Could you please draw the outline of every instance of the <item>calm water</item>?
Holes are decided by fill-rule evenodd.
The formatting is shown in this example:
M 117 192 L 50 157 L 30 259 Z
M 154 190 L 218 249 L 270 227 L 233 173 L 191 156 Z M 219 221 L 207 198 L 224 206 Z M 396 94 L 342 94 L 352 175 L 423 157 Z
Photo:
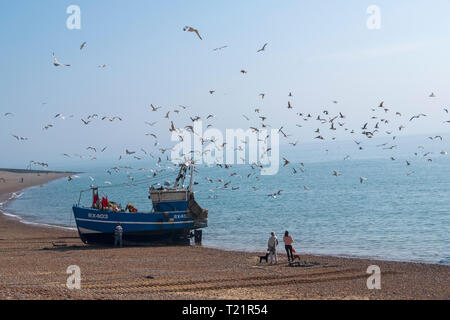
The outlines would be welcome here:
M 447 156 L 441 156 L 436 152 L 431 163 L 421 155 L 414 157 L 409 151 L 395 154 L 396 161 L 389 160 L 391 153 L 381 154 L 382 157 L 359 158 L 355 155 L 349 160 L 343 161 L 341 152 L 339 156 L 329 153 L 325 156 L 293 157 L 298 174 L 292 174 L 292 166 L 280 169 L 279 174 L 272 176 L 261 176 L 254 174 L 248 179 L 247 174 L 254 172 L 248 165 L 235 165 L 230 169 L 199 167 L 195 187 L 197 202 L 209 211 L 209 227 L 204 230 L 204 245 L 227 249 L 264 251 L 270 231 L 275 231 L 280 239 L 287 228 L 294 238 L 294 246 L 297 252 L 378 258 L 382 259 L 450 264 L 449 212 L 450 208 L 450 163 Z M 126 168 L 109 176 L 104 167 L 87 169 L 79 178 L 69 182 L 65 179 L 25 190 L 20 197 L 5 204 L 2 210 L 22 216 L 28 222 L 74 226 L 71 207 L 78 199 L 80 190 L 89 188 L 92 176 L 95 184 L 102 185 L 109 180 L 113 185 L 128 181 Z M 150 172 L 135 170 L 144 164 L 140 163 L 128 171 L 135 181 L 143 183 L 133 187 L 125 186 L 103 189 L 110 200 L 125 204 L 131 201 L 140 211 L 151 210 L 151 201 L 147 198 Z M 177 173 L 169 169 L 161 175 L 169 178 L 155 180 L 162 183 L 167 180 L 173 183 Z M 216 189 L 224 183 L 217 182 L 218 177 L 231 182 L 228 189 Z M 90 194 L 86 193 L 82 198 L 82 204 L 89 204 Z M 283 190 L 276 199 L 266 196 L 279 190 Z M 305 161 L 302 174 L 298 160 Z M 334 169 L 343 174 L 338 177 L 332 175 Z M 359 179 L 362 175 L 368 179 L 361 184 Z M 412 162 L 411 166 L 406 166 L 405 158 Z M 214 183 L 207 182 L 205 177 L 213 178 Z M 230 187 L 240 187 L 233 192 Z M 234 171 L 238 175 L 230 176 Z M 253 186 L 258 188 L 255 192 Z

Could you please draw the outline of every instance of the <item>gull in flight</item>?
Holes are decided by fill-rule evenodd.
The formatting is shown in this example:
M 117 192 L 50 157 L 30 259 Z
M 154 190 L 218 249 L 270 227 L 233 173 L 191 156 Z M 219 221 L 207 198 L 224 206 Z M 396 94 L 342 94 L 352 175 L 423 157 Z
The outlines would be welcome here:
M 201 41 L 202 39 L 202 38 L 199 33 L 197 29 L 194 28 L 189 26 L 185 26 L 183 29 L 183 31 L 194 32 L 195 32 L 195 33 L 198 37 Z
M 28 140 L 28 138 L 23 137 L 12 134 L 12 136 L 18 140 L 18 141 L 23 140 L 21 141 L 25 140 Z
M 58 61 L 54 53 L 53 52 L 52 56 L 53 54 L 54 66 L 70 66 L 70 64 L 63 64 Z
M 87 42 L 83 42 L 80 47 L 80 51 L 81 50 L 86 46 Z
M 153 104 L 150 105 L 152 109 L 152 111 L 156 111 L 162 107 L 157 107 L 153 106 Z
M 228 47 L 226 44 L 225 46 L 223 46 L 213 49 L 213 51 L 216 51 L 221 50 Z
M 129 155 L 136 153 L 134 151 L 132 152 L 127 149 L 126 150 L 126 154 Z
M 275 199 L 276 199 L 278 195 L 280 195 L 283 190 L 278 190 L 276 193 L 267 195 L 267 196 L 272 198 Z
M 264 51 L 266 47 L 268 44 L 269 43 L 265 43 L 262 48 L 257 51 L 257 53 Z

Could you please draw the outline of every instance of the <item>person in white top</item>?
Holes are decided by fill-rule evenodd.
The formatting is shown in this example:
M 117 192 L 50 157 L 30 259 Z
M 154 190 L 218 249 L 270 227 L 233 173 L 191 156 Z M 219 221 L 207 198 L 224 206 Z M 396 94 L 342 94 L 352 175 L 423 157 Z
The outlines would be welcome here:
M 117 223 L 117 225 L 114 231 L 114 244 L 115 248 L 119 243 L 119 245 L 121 248 L 123 244 L 122 238 L 123 234 L 123 229 L 120 224 L 121 223 Z
M 276 249 L 278 245 L 278 240 L 274 232 L 271 232 L 271 236 L 268 241 L 268 248 L 270 260 L 270 264 L 274 263 L 273 262 L 273 257 L 275 257 L 275 264 L 277 264 L 278 263 L 277 258 L 277 253 Z

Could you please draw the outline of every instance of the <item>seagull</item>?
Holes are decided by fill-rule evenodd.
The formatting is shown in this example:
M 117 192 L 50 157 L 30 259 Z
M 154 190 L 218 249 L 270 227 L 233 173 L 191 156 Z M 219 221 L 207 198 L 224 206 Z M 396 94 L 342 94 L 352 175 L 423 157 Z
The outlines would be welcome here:
M 83 42 L 80 47 L 80 51 L 81 50 L 85 47 L 87 42 Z
M 421 113 L 421 114 L 416 115 L 411 117 L 409 121 L 411 121 L 415 118 L 419 119 L 420 116 L 426 116 L 426 115 Z
M 243 69 L 240 71 L 242 74 L 246 74 L 247 72 L 247 71 Z
M 257 51 L 257 53 L 264 51 L 266 47 L 268 44 L 269 43 L 265 43 L 262 48 Z
M 28 140 L 28 138 L 23 137 L 15 135 L 12 134 L 12 136 L 18 140 L 18 141 L 23 140 L 21 141 L 25 140 Z
M 333 175 L 336 176 L 336 177 L 341 175 L 339 172 L 335 171 L 333 171 Z
M 13 113 L 9 112 L 8 112 L 3 115 L 5 116 L 13 116 Z
M 360 182 L 362 185 L 363 181 L 367 180 L 368 179 L 364 177 L 360 177 Z
M 153 104 L 150 105 L 152 109 L 152 111 L 156 111 L 162 107 L 157 107 L 153 106 Z
M 432 93 L 428 96 L 431 97 L 436 97 L 434 93 L 435 92 L 430 92 Z
M 185 26 L 183 29 L 183 31 L 194 32 L 195 32 L 195 33 L 198 37 L 201 41 L 202 39 L 202 38 L 199 33 L 197 29 L 194 28 L 189 26 Z
M 70 66 L 70 64 L 63 64 L 58 61 L 54 53 L 53 52 L 52 56 L 53 54 L 54 66 Z
M 280 190 L 276 192 L 277 193 L 266 195 L 269 197 L 271 197 L 275 199 L 278 195 L 280 195 L 283 190 Z
M 226 44 L 225 46 L 223 46 L 213 49 L 213 51 L 216 51 L 221 50 L 228 47 Z

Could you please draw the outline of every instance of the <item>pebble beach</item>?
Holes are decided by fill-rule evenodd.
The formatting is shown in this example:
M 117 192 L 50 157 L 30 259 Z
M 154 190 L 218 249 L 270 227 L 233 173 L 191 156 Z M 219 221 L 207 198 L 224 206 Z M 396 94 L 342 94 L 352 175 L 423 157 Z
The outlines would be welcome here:
M 166 300 L 181 299 L 382 299 L 450 299 L 450 266 L 433 264 L 387 261 L 326 256 L 304 255 L 299 247 L 300 266 L 289 267 L 285 253 L 280 247 L 277 266 L 259 262 L 258 256 L 263 252 L 249 252 L 229 251 L 199 246 L 126 247 L 120 248 L 86 245 L 81 242 L 75 230 L 23 223 L 19 218 L 7 216 L 2 213 L 0 219 L 0 299 L 162 299 Z M 12 194 L 28 187 L 38 185 L 66 176 L 70 173 L 32 173 L 0 171 L 0 176 L 6 179 L 0 183 L 0 203 L 9 200 Z M 368 277 L 367 268 L 372 265 L 379 266 L 381 273 L 381 289 L 368 289 L 367 282 Z M 67 268 L 73 265 L 79 266 L 81 274 L 81 289 L 69 289 L 66 284 L 69 276 Z

